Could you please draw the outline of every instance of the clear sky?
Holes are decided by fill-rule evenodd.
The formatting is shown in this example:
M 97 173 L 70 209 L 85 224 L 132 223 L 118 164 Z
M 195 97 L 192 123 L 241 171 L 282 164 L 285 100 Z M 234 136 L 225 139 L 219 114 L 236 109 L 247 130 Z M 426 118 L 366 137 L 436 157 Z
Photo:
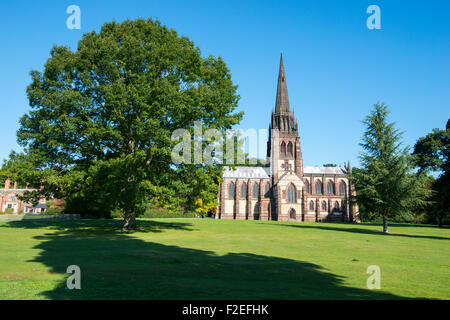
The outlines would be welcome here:
M 266 129 L 275 103 L 276 81 L 280 52 L 283 52 L 290 102 L 298 119 L 304 160 L 304 165 L 341 164 L 348 160 L 357 165 L 360 139 L 363 129 L 361 122 L 373 104 L 380 100 L 390 106 L 391 114 L 390 120 L 396 122 L 399 129 L 405 131 L 404 142 L 412 147 L 416 140 L 438 127 L 443 128 L 450 114 L 450 1 L 363 1 L 267 1 L 257 0 L 173 1 L 169 0 L 85 1 L 18 1 L 2 0 L 0 6 L 0 37 L 2 45 L 0 52 L 0 109 L 0 159 L 6 158 L 11 150 L 20 150 L 16 140 L 19 118 L 29 110 L 25 89 L 30 82 L 29 71 L 33 69 L 41 70 L 53 45 L 66 45 L 75 50 L 82 33 L 100 29 L 101 24 L 108 21 L 152 17 L 189 38 L 201 49 L 203 55 L 222 56 L 231 70 L 233 81 L 238 85 L 241 98 L 239 108 L 245 112 L 241 128 Z M 81 8 L 81 30 L 69 30 L 66 26 L 66 8 L 73 3 Z M 369 30 L 366 25 L 368 5 L 377 4 L 381 10 L 381 30 Z

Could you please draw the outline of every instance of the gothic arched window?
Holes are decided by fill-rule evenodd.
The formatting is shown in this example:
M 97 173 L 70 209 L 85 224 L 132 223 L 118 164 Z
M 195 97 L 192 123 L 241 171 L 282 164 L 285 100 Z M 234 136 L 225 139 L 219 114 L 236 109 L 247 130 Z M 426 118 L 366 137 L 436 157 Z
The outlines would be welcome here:
M 293 156 L 293 146 L 292 142 L 289 142 L 287 146 L 287 152 L 288 156 Z
M 254 207 L 254 211 L 253 212 L 254 216 L 254 220 L 259 220 L 260 218 L 259 205 L 257 202 Z
M 308 193 L 310 192 L 310 186 L 308 180 L 305 180 L 305 192 Z
M 334 206 L 335 211 L 339 211 L 339 206 L 340 208 L 339 204 L 338 200 L 337 202 L 336 200 Z
M 334 193 L 334 185 L 331 181 L 327 183 L 327 194 L 329 195 L 333 195 Z
M 243 183 L 241 186 L 241 198 L 244 199 L 247 197 L 247 187 L 246 183 Z
M 296 203 L 296 191 L 294 186 L 292 185 L 291 184 L 288 188 L 288 203 Z
M 345 197 L 346 193 L 346 184 L 343 182 L 342 181 L 339 185 L 339 193 L 340 195 L 344 195 Z
M 255 184 L 253 186 L 253 198 L 256 199 L 258 198 L 258 186 L 259 185 Z
M 284 141 L 283 141 L 281 145 L 281 154 L 284 158 L 286 155 L 286 145 Z
M 322 209 L 323 211 L 327 210 L 327 205 L 326 201 L 322 201 Z
M 316 181 L 315 186 L 315 194 L 322 194 L 322 185 L 321 181 L 317 180 L 319 181 Z
M 314 202 L 312 199 L 309 204 L 309 210 L 313 211 L 314 209 Z
M 231 182 L 228 187 L 228 191 L 229 197 L 230 199 L 234 199 L 235 191 L 235 187 L 233 182 Z
M 268 182 L 265 186 L 265 191 L 264 196 L 265 198 L 269 198 L 270 194 L 270 185 Z

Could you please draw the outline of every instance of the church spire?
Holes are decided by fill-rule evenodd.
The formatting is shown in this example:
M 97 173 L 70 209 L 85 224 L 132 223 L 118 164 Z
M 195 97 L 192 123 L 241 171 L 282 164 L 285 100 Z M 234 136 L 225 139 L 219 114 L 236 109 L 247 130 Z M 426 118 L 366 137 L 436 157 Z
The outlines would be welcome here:
M 280 62 L 277 90 L 276 100 L 275 111 L 276 113 L 285 112 L 290 112 L 288 95 L 287 88 L 285 72 L 283 62 L 283 58 L 281 53 Z

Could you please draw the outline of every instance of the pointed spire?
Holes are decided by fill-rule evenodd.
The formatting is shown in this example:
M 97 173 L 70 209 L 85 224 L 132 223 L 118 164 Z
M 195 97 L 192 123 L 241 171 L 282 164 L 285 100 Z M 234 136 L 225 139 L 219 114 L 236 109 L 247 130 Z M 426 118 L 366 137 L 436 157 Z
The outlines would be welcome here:
M 287 88 L 285 72 L 283 62 L 283 58 L 281 53 L 278 81 L 276 100 L 275 111 L 276 113 L 283 112 L 290 112 L 288 95 Z

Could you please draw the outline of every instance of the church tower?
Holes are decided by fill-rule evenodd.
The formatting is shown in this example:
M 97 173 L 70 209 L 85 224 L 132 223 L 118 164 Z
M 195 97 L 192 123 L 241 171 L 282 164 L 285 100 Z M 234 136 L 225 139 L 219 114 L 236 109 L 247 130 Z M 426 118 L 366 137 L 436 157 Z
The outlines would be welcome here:
M 271 115 L 271 122 L 269 128 L 269 136 L 267 148 L 267 155 L 272 181 L 272 191 L 273 195 L 272 216 L 275 220 L 281 213 L 281 202 L 284 195 L 279 186 L 279 182 L 284 176 L 295 174 L 301 181 L 303 177 L 303 165 L 300 141 L 298 130 L 298 123 L 290 109 L 285 72 L 282 54 L 280 60 L 277 88 L 275 107 Z M 300 198 L 301 190 L 300 186 L 296 186 L 298 191 L 296 197 Z
M 218 200 L 220 204 L 217 214 L 217 219 L 241 219 L 320 222 L 324 221 L 359 222 L 357 203 L 351 201 L 356 192 L 348 177 L 351 172 L 350 163 L 348 167 L 328 166 L 304 166 L 303 162 L 298 123 L 289 102 L 286 77 L 282 56 L 281 55 L 277 83 L 276 100 L 271 115 L 267 145 L 267 162 L 265 166 L 258 167 L 248 166 L 225 167 L 219 189 Z

